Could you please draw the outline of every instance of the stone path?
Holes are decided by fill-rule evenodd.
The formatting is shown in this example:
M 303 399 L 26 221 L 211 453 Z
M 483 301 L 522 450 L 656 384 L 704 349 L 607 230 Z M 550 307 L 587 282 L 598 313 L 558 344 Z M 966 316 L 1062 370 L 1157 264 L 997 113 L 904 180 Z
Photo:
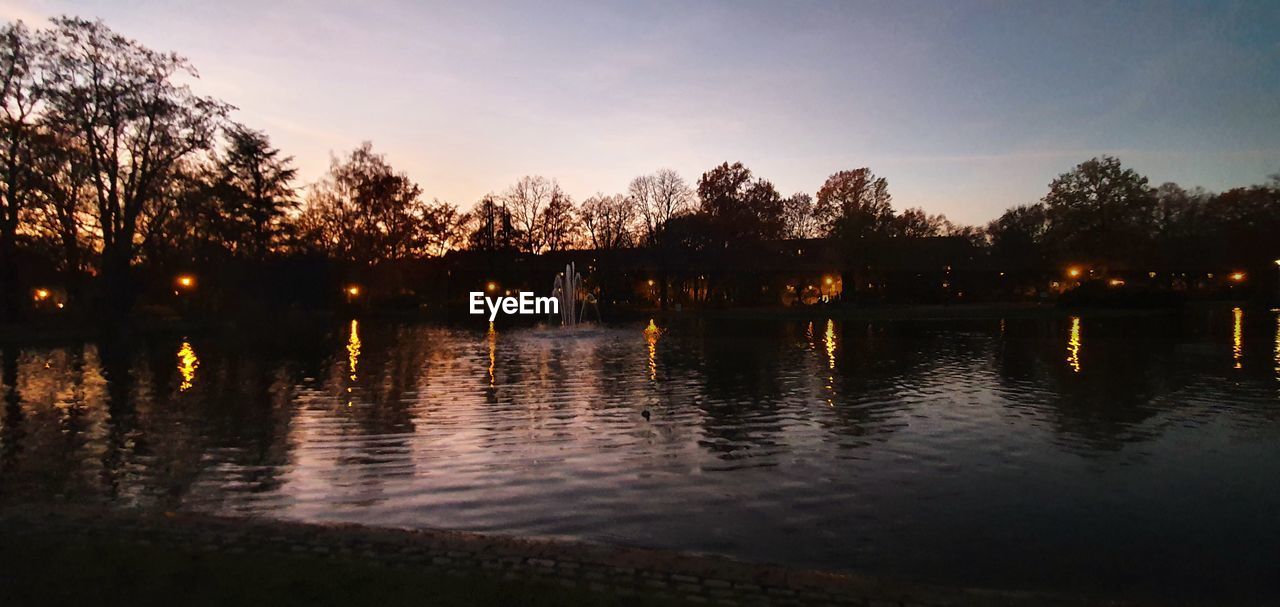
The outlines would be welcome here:
M 560 541 L 523 539 L 448 531 L 387 529 L 354 525 L 323 525 L 190 514 L 156 514 L 61 507 L 29 506 L 0 509 L 0 536 L 18 536 L 30 531 L 66 533 L 71 537 L 100 536 L 146 544 L 168 544 L 195 550 L 292 554 L 337 558 L 353 558 L 397 568 L 418 568 L 460 575 L 545 582 L 624 595 L 649 595 L 694 603 L 771 606 L 850 605 L 866 607 L 985 606 L 1063 606 L 1101 603 L 1038 594 L 897 584 L 862 576 L 751 564 L 718 557 Z

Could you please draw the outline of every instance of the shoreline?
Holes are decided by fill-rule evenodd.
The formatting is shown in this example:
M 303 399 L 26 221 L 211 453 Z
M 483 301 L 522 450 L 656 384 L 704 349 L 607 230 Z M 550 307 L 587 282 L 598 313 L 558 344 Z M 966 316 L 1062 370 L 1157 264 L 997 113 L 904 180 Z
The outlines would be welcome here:
M 519 584 L 522 592 L 558 592 L 560 588 L 578 594 L 554 599 L 557 604 L 686 604 L 761 605 L 957 606 L 992 606 L 1146 605 L 1151 604 L 1035 592 L 936 586 L 855 574 L 746 563 L 724 557 L 558 540 L 523 538 L 455 531 L 384 528 L 353 524 L 322 524 L 184 513 L 158 513 L 61 505 L 31 504 L 0 509 L 0 536 L 9 547 L 43 542 L 66 546 L 108 541 L 116 555 L 133 550 L 180 550 L 207 559 L 221 555 L 236 558 L 264 557 L 267 562 L 284 557 L 327 562 L 341 570 L 373 566 L 377 570 L 447 576 L 485 585 Z
M 1159 308 L 1066 307 L 1051 303 L 1022 302 L 943 304 L 911 304 L 872 306 L 697 308 L 678 311 L 670 309 L 624 309 L 616 311 L 606 323 L 641 322 L 651 319 L 673 321 L 699 319 L 720 320 L 799 320 L 830 319 L 856 321 L 926 321 L 1032 319 L 1084 315 L 1094 317 L 1122 317 L 1179 314 L 1190 311 L 1253 307 L 1260 304 L 1243 301 L 1214 300 L 1189 303 L 1181 307 Z M 310 330 L 316 323 L 351 318 L 416 323 L 468 324 L 472 317 L 397 310 L 355 310 L 345 314 L 338 308 L 293 311 L 265 318 L 256 316 L 196 317 L 134 315 L 113 323 L 81 317 L 69 318 L 38 317 L 23 322 L 0 324 L 0 345 L 54 345 L 99 339 L 106 335 L 185 335 L 209 333 L 238 333 L 259 326 L 285 330 Z M 537 324 L 517 321 L 520 326 Z

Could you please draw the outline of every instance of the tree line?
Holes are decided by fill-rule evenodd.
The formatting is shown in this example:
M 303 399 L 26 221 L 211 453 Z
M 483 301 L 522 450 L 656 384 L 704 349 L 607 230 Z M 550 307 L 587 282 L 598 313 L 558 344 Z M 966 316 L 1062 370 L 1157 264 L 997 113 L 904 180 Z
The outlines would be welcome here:
M 197 264 L 311 255 L 367 267 L 388 261 L 440 256 L 459 250 L 536 254 L 572 249 L 658 248 L 696 255 L 748 254 L 758 244 L 783 239 L 834 238 L 844 243 L 850 267 L 867 267 L 874 262 L 877 243 L 888 238 L 946 236 L 963 238 L 1009 268 L 1045 269 L 1064 262 L 1196 264 L 1208 259 L 1257 266 L 1277 258 L 1270 236 L 1280 224 L 1280 174 L 1266 184 L 1216 194 L 1169 184 L 1151 188 L 1146 178 L 1107 155 L 1087 161 L 1052 181 L 1042 201 L 1015 207 L 985 227 L 959 225 L 918 208 L 895 211 L 887 180 L 865 167 L 834 172 L 816 192 L 785 195 L 739 162 L 712 167 L 691 184 L 670 168 L 635 177 L 622 192 L 596 194 L 576 203 L 552 177 L 526 176 L 475 203 L 467 212 L 453 202 L 426 199 L 420 186 L 367 143 L 332 159 L 329 169 L 316 183 L 301 185 L 291 157 L 272 145 L 266 133 L 233 121 L 231 104 L 192 92 L 196 69 L 179 54 L 155 51 L 116 33 L 101 22 L 62 16 L 36 31 L 17 21 L 0 29 L 0 283 L 5 317 L 13 317 L 21 307 L 20 264 L 37 258 L 54 264 L 70 287 L 81 288 L 92 278 L 107 306 L 127 310 L 136 292 L 134 267 L 179 262 Z

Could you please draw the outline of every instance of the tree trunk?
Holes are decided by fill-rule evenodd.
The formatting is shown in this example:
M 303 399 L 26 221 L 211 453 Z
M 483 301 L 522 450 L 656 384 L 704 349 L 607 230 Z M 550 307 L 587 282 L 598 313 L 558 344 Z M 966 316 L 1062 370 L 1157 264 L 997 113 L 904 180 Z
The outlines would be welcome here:
M 118 246 L 103 251 L 102 270 L 103 297 L 106 311 L 111 318 L 124 316 L 129 313 L 136 299 L 136 295 L 130 271 L 130 252 L 119 250 L 123 247 Z
M 22 296 L 17 269 L 16 250 L 16 236 L 13 231 L 5 228 L 0 228 L 0 321 L 11 322 L 18 320 L 21 314 Z

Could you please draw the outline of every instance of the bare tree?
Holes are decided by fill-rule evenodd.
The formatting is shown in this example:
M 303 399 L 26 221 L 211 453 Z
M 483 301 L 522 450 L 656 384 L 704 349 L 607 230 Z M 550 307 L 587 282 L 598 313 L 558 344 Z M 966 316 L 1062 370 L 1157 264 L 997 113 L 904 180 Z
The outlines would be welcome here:
M 641 221 L 643 232 L 642 237 L 646 245 L 652 245 L 656 234 L 668 220 L 687 211 L 692 207 L 693 191 L 685 181 L 673 170 L 663 168 L 652 174 L 640 176 L 633 179 L 628 189 L 628 195 Z
M 606 195 L 598 193 L 583 202 L 580 207 L 579 214 L 592 248 L 601 250 L 622 248 L 632 244 L 637 212 L 637 206 L 624 195 Z
M 466 235 L 466 246 L 469 250 L 490 252 L 517 250 L 523 239 L 515 227 L 511 213 L 502 202 L 491 195 L 487 195 L 464 217 L 462 229 Z
M 423 233 L 424 254 L 435 256 L 441 256 L 452 250 L 460 249 L 465 245 L 465 228 L 468 218 L 466 214 L 460 212 L 457 205 L 437 200 L 423 207 L 421 215 L 421 229 Z
M 35 201 L 23 212 L 22 225 L 50 248 L 56 250 L 59 264 L 67 276 L 69 283 L 77 283 L 90 254 L 96 247 L 96 237 L 90 209 L 93 194 L 82 150 L 76 149 L 74 140 L 60 136 L 56 133 L 47 132 L 38 140 L 43 149 L 34 156 L 34 169 L 40 180 Z
M 553 191 L 551 199 L 543 210 L 539 227 L 542 232 L 542 241 L 546 251 L 555 251 L 564 250 L 572 246 L 577 239 L 576 231 L 578 226 L 572 201 L 569 196 L 556 187 Z
M 546 225 L 548 220 L 547 209 L 554 203 L 561 207 L 566 197 L 556 181 L 540 176 L 525 176 L 509 187 L 502 197 L 504 203 L 511 216 L 515 228 L 521 235 L 521 250 L 531 253 L 540 253 L 548 246 Z

